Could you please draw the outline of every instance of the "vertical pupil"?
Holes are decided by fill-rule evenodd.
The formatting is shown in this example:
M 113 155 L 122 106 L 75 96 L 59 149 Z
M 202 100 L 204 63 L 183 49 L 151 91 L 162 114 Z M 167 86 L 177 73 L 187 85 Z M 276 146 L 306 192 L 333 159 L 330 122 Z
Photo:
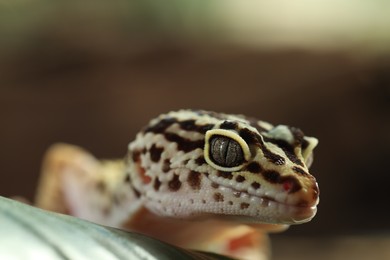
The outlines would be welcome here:
M 243 161 L 243 152 L 241 146 L 234 140 L 230 138 L 223 136 L 216 136 L 211 139 L 210 144 L 211 142 L 210 149 L 211 149 L 210 154 L 212 160 L 219 165 L 225 167 L 232 167 L 240 165 Z
M 227 142 L 226 138 L 222 137 L 214 137 L 211 142 L 211 153 L 213 160 L 219 164 L 224 165 L 225 163 L 225 157 L 227 150 Z
M 233 164 L 235 164 L 238 158 L 237 157 L 239 151 L 238 149 L 239 147 L 235 144 L 238 144 L 234 141 L 229 141 L 226 156 L 226 164 L 231 167 L 232 166 L 236 166 Z

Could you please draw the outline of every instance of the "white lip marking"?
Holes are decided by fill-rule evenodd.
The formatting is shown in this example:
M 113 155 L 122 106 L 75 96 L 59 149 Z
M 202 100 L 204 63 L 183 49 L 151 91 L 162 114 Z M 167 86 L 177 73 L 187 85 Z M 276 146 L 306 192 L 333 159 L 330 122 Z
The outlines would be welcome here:
M 304 223 L 310 221 L 315 215 L 317 210 L 316 206 L 318 202 L 313 206 L 300 206 L 286 202 L 287 194 L 283 193 L 279 193 L 274 196 L 274 192 L 265 192 L 269 195 L 256 195 L 246 190 L 240 190 L 230 187 L 223 186 L 223 184 L 217 184 L 220 185 L 218 188 L 221 192 L 227 192 L 233 194 L 237 194 L 237 198 L 241 199 L 246 202 L 248 202 L 252 205 L 256 205 L 255 207 L 269 208 L 275 211 L 280 216 L 275 216 L 275 223 L 296 224 Z M 257 209 L 256 213 L 257 217 L 262 212 Z

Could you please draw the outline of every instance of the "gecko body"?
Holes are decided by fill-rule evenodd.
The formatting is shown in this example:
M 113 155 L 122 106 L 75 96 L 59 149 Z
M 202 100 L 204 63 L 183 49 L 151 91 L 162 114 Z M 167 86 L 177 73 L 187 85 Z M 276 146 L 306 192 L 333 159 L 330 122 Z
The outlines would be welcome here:
M 312 162 L 312 152 L 318 141 L 314 138 L 305 136 L 302 131 L 297 128 L 281 125 L 275 126 L 263 121 L 239 115 L 232 115 L 200 110 L 181 110 L 161 115 L 150 122 L 128 146 L 128 153 L 123 161 L 98 161 L 81 149 L 70 146 L 56 146 L 49 151 L 43 166 L 43 175 L 37 197 L 37 205 L 47 209 L 67 213 L 106 225 L 121 227 L 125 226 L 172 242 L 167 238 L 169 231 L 187 233 L 189 229 L 194 233 L 200 233 L 201 223 L 212 222 L 205 234 L 221 234 L 225 231 L 237 227 L 238 223 L 246 223 L 250 226 L 262 223 L 291 225 L 303 223 L 311 220 L 315 216 L 319 199 L 319 190 L 315 179 L 308 170 Z M 183 243 L 198 249 L 205 249 L 199 242 Z M 184 240 L 198 241 L 187 236 Z M 215 251 L 229 254 L 225 249 Z

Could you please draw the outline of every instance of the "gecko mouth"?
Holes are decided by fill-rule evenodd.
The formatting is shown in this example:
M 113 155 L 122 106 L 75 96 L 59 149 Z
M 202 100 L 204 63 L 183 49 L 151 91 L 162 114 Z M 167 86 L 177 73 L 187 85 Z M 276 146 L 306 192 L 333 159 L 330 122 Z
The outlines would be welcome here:
M 290 204 L 286 202 L 279 201 L 274 197 L 266 195 L 256 195 L 245 190 L 238 190 L 233 188 L 220 185 L 218 189 L 223 194 L 232 194 L 236 205 L 240 205 L 238 210 L 232 210 L 231 214 L 228 215 L 227 218 L 235 218 L 245 222 L 261 222 L 277 224 L 301 224 L 309 221 L 316 215 L 318 201 L 312 204 L 304 203 Z

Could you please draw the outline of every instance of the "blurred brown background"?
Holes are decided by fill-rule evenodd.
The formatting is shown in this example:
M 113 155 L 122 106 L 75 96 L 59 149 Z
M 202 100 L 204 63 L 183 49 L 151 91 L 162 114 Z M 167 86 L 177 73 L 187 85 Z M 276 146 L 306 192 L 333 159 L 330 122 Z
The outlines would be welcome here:
M 339 235 L 389 233 L 389 192 L 390 174 L 388 165 L 390 141 L 390 61 L 389 19 L 380 15 L 384 6 L 372 4 L 371 9 L 349 10 L 348 1 L 343 1 L 345 9 L 333 14 L 331 6 L 310 8 L 290 11 L 287 1 L 281 1 L 280 6 L 268 6 L 269 10 L 250 7 L 237 8 L 231 1 L 221 2 L 174 1 L 169 6 L 147 1 L 116 1 L 112 3 L 97 1 L 92 5 L 83 5 L 75 1 L 62 2 L 40 1 L 12 1 L 0 4 L 0 170 L 1 174 L 0 191 L 1 196 L 21 195 L 31 199 L 34 193 L 43 153 L 54 142 L 67 142 L 85 147 L 98 157 L 115 158 L 125 155 L 127 145 L 134 137 L 137 131 L 153 117 L 161 113 L 182 108 L 198 108 L 230 113 L 243 113 L 277 124 L 281 123 L 300 127 L 306 134 L 318 137 L 320 141 L 311 172 L 317 177 L 322 192 L 318 215 L 311 223 L 290 228 L 284 235 L 289 236 Z M 312 14 L 305 24 L 305 14 Z

